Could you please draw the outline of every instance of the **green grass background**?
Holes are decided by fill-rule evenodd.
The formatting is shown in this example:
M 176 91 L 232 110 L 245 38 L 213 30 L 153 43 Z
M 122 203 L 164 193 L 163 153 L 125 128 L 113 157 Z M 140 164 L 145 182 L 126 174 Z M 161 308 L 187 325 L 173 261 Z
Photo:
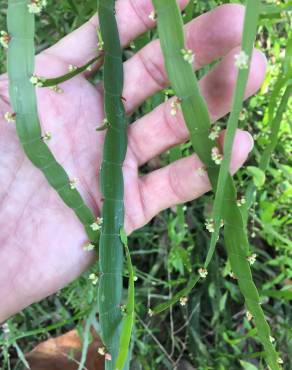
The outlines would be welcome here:
M 134 233 L 130 239 L 130 248 L 138 279 L 136 286 L 136 303 L 137 317 L 135 330 L 132 369 L 174 369 L 180 359 L 186 359 L 197 370 L 264 369 L 261 348 L 253 338 L 255 334 L 251 323 L 247 321 L 242 299 L 235 281 L 229 277 L 230 268 L 226 261 L 226 255 L 220 239 L 215 258 L 211 264 L 208 278 L 194 290 L 186 307 L 178 305 L 157 317 L 149 318 L 146 308 L 167 299 L 187 283 L 189 266 L 199 266 L 204 259 L 209 236 L 204 226 L 205 218 L 210 215 L 213 198 L 210 193 L 196 201 L 186 204 L 183 209 L 185 222 L 182 218 L 181 210 L 173 208 L 160 214 L 147 226 Z M 292 111 L 290 102 L 281 125 L 278 144 L 266 173 L 265 183 L 259 188 L 257 200 L 250 213 L 249 226 L 251 244 L 259 258 L 253 268 L 254 278 L 261 291 L 263 305 L 284 363 L 284 369 L 292 369 L 292 266 L 291 219 L 290 215 L 292 190 L 291 181 L 292 172 L 291 161 L 291 133 Z M 16 337 L 22 351 L 27 352 L 42 340 L 58 335 L 76 327 L 82 332 L 82 322 L 92 295 L 97 291 L 88 283 L 88 272 L 57 294 L 28 308 L 9 320 L 10 341 L 6 341 L 0 329 L 0 344 L 2 348 L 0 363 L 3 369 L 24 369 L 20 352 L 10 345 Z M 261 16 L 257 44 L 266 54 L 269 64 L 265 82 L 260 92 L 246 103 L 241 115 L 240 126 L 248 128 L 255 138 L 255 148 L 248 162 L 248 166 L 258 166 L 259 159 L 269 140 L 270 124 L 268 117 L 268 106 L 275 82 L 280 74 L 292 20 L 282 7 L 292 6 L 291 1 L 263 1 L 269 11 Z M 51 45 L 83 23 L 94 12 L 96 1 L 49 1 L 47 10 L 37 22 L 37 50 L 42 50 Z M 164 93 L 159 93 L 152 97 L 133 115 L 133 119 L 146 113 L 164 99 Z M 253 177 L 244 167 L 235 177 L 239 192 L 243 193 Z M 220 4 L 230 1 L 196 1 L 194 12 L 198 15 Z M 156 32 L 149 32 L 135 41 L 136 48 L 127 50 L 124 56 L 129 57 L 148 41 L 156 36 Z M 148 172 L 169 162 L 169 152 L 148 163 L 141 171 Z M 6 2 L 0 2 L 0 28 L 5 29 Z M 0 72 L 5 72 L 5 53 L 0 53 Z M 190 148 L 188 144 L 181 147 L 184 154 L 189 154 Z M 274 103 L 277 108 L 283 90 Z M 202 76 L 209 67 L 199 72 Z

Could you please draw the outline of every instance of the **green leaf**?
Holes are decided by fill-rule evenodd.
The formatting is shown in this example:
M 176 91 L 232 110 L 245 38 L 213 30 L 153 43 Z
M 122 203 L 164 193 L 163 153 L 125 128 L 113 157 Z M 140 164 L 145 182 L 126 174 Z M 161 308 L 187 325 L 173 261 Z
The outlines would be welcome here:
M 242 361 L 240 361 L 240 363 L 243 369 L 246 370 L 258 370 L 258 368 L 254 365 L 248 362 Z
M 260 168 L 253 166 L 249 166 L 248 165 L 247 170 L 251 176 L 252 175 L 254 183 L 257 188 L 261 188 L 264 185 L 265 181 L 265 174 Z

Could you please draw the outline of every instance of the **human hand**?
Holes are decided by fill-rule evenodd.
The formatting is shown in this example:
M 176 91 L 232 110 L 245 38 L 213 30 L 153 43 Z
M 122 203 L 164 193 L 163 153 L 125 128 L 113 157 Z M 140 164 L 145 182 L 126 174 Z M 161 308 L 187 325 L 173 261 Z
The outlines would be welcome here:
M 7 76 L 0 77 L 0 145 L 1 156 L 0 163 L 0 266 L 0 293 L 1 299 L 0 322 L 24 307 L 57 291 L 82 273 L 94 259 L 94 253 L 85 252 L 82 247 L 88 238 L 73 212 L 64 205 L 55 192 L 49 186 L 41 173 L 25 157 L 16 135 L 15 128 L 1 118 L 10 110 L 8 99 Z M 128 128 L 129 146 L 123 169 L 125 186 L 125 225 L 128 233 L 142 226 L 162 210 L 174 205 L 195 199 L 210 189 L 209 179 L 198 171 L 202 164 L 195 154 L 139 178 L 138 167 L 171 147 L 187 140 L 188 134 L 180 111 L 176 117 L 170 116 L 170 100 L 134 123 Z M 83 74 L 63 84 L 64 94 L 57 94 L 48 89 L 38 89 L 38 107 L 43 130 L 51 132 L 53 136 L 49 145 L 58 160 L 71 176 L 79 179 L 78 189 L 87 203 L 98 216 L 102 201 L 98 186 L 104 134 L 94 130 L 103 119 L 102 85 L 92 86 Z M 212 120 L 216 120 L 229 112 L 237 73 L 234 63 L 234 56 L 240 48 L 244 9 L 241 5 L 224 5 L 192 21 L 186 28 L 187 47 L 196 53 L 196 69 L 219 58 L 224 59 L 200 81 L 201 90 L 208 104 Z M 125 77 L 124 97 L 128 115 L 151 95 L 168 85 L 159 43 L 154 41 L 124 63 Z M 93 18 L 83 26 L 37 57 L 36 73 L 42 76 L 53 77 L 66 73 L 70 64 L 81 66 L 96 55 L 97 42 L 96 37 L 97 18 Z M 117 15 L 122 45 L 126 45 L 140 34 L 156 25 L 148 18 L 152 9 L 151 0 L 117 0 Z M 231 171 L 235 172 L 245 161 L 253 145 L 252 137 L 245 132 L 237 130 L 232 158 Z M 253 57 L 246 97 L 255 93 L 263 81 L 266 63 L 264 56 L 256 50 Z M 180 0 L 180 5 L 185 7 L 187 0 Z

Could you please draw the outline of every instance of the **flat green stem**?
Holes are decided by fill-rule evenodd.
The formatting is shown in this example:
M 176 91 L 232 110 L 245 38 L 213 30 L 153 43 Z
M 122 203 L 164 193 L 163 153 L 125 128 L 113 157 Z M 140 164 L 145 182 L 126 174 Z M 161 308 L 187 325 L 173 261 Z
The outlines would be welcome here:
M 123 273 L 124 245 L 119 234 L 124 226 L 124 191 L 122 167 L 127 148 L 127 122 L 122 98 L 123 84 L 123 68 L 122 53 L 115 13 L 115 0 L 100 0 L 98 8 L 100 31 L 104 47 L 104 89 L 105 111 L 109 127 L 106 134 L 104 145 L 103 160 L 100 177 L 101 189 L 104 198 L 102 211 L 103 223 L 100 239 L 99 251 L 100 261 L 99 261 L 101 273 L 98 292 L 99 312 L 102 339 L 107 351 L 111 356 L 111 361 L 105 361 L 105 370 L 113 370 L 118 357 L 123 316 L 121 310 L 123 286 Z
M 42 86 L 40 87 L 53 87 L 65 82 L 73 78 L 89 69 L 93 64 L 100 60 L 103 55 L 102 53 L 96 57 L 93 58 L 83 66 L 74 68 L 69 72 L 63 75 L 57 77 L 46 79 L 48 78 L 43 77 Z
M 246 66 L 239 72 L 233 106 L 226 133 L 224 148 L 224 158 L 221 167 L 215 165 L 212 156 L 212 150 L 215 146 L 209 136 L 210 120 L 207 105 L 200 93 L 197 80 L 193 72 L 191 63 L 185 58 L 185 44 L 182 20 L 178 6 L 175 0 L 153 0 L 158 18 L 158 28 L 162 50 L 164 55 L 166 68 L 171 85 L 180 101 L 185 121 L 190 134 L 190 139 L 194 149 L 206 167 L 211 183 L 216 194 L 213 215 L 215 222 L 215 231 L 212 235 L 210 249 L 205 265 L 207 267 L 215 250 L 221 219 L 224 219 L 224 237 L 230 263 L 238 281 L 240 289 L 245 299 L 247 307 L 253 316 L 258 335 L 265 349 L 266 360 L 272 370 L 279 370 L 278 355 L 270 339 L 270 330 L 261 307 L 257 290 L 253 282 L 250 267 L 247 259 L 249 252 L 249 244 L 241 213 L 237 205 L 237 198 L 236 189 L 229 171 L 232 145 L 237 126 L 238 118 L 242 105 L 248 74 Z M 245 21 L 242 49 L 250 59 L 256 28 L 259 10 L 259 1 L 248 0 Z M 196 285 L 196 279 L 191 278 L 191 286 Z
M 13 109 L 16 114 L 16 128 L 19 139 L 27 156 L 34 165 L 42 171 L 48 182 L 57 192 L 66 205 L 72 209 L 85 228 L 89 239 L 92 243 L 97 244 L 99 239 L 99 233 L 92 230 L 90 226 L 95 221 L 95 217 L 92 211 L 87 207 L 78 191 L 71 186 L 69 177 L 63 168 L 56 160 L 46 143 L 43 141 L 41 127 L 38 116 L 35 88 L 30 81 L 30 79 L 34 72 L 35 54 L 34 42 L 35 30 L 35 24 L 34 15 L 28 12 L 28 0 L 9 0 L 9 5 L 7 15 L 8 31 L 11 38 L 9 43 L 8 54 L 8 69 L 10 98 Z

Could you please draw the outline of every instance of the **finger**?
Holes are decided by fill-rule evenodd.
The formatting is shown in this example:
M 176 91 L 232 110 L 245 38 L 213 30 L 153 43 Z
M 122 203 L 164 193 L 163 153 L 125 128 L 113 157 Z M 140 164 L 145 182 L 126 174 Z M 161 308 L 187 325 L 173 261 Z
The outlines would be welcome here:
M 98 43 L 97 36 L 98 18 L 96 15 L 78 29 L 64 38 L 52 47 L 46 50 L 46 53 L 54 56 L 70 64 L 81 66 L 96 56 Z M 148 17 L 153 10 L 152 0 L 117 0 L 116 5 L 116 14 L 120 38 L 122 46 L 126 46 L 128 44 L 138 36 L 155 26 L 155 22 Z M 187 4 L 189 0 L 177 0 L 182 10 Z
M 155 171 L 141 178 L 139 186 L 140 188 L 141 201 L 144 206 L 144 210 L 145 224 L 157 214 L 161 211 L 175 205 L 184 203 L 195 199 L 199 197 L 210 190 L 211 186 L 206 172 L 201 170 L 203 164 L 195 154 L 191 156 L 181 159 L 161 169 Z M 231 164 L 230 168 L 232 173 L 239 169 L 247 159 L 249 153 L 253 147 L 253 140 L 250 134 L 245 131 L 237 130 L 233 147 Z M 223 136 L 221 136 L 220 140 L 222 145 Z M 130 226 L 135 228 L 135 225 Z
M 133 155 L 139 166 L 145 163 L 152 158 L 174 146 L 187 140 L 189 136 L 183 117 L 182 113 L 180 109 L 175 117 L 170 114 L 172 98 L 168 101 L 158 106 L 155 110 L 141 118 L 129 127 L 129 154 Z M 213 122 L 219 119 L 230 111 L 232 103 L 234 89 L 237 78 L 237 69 L 234 63 L 234 56 L 239 52 L 238 48 L 232 51 L 203 78 L 199 83 L 202 94 L 206 100 L 211 117 Z M 245 98 L 247 98 L 255 93 L 260 87 L 265 77 L 266 63 L 266 58 L 260 51 L 254 50 L 249 77 L 246 90 Z
M 214 9 L 214 10 L 200 16 L 192 21 L 185 27 L 186 41 L 186 47 L 194 51 L 195 55 L 195 63 L 194 68 L 197 69 L 225 55 L 235 47 L 240 45 L 243 25 L 244 13 L 244 6 L 233 4 L 225 4 Z M 128 112 L 132 111 L 138 106 L 147 98 L 168 85 L 168 81 L 164 66 L 164 60 L 160 46 L 159 41 L 157 40 L 150 43 L 142 49 L 124 64 L 125 82 L 123 95 L 126 100 L 126 108 Z

